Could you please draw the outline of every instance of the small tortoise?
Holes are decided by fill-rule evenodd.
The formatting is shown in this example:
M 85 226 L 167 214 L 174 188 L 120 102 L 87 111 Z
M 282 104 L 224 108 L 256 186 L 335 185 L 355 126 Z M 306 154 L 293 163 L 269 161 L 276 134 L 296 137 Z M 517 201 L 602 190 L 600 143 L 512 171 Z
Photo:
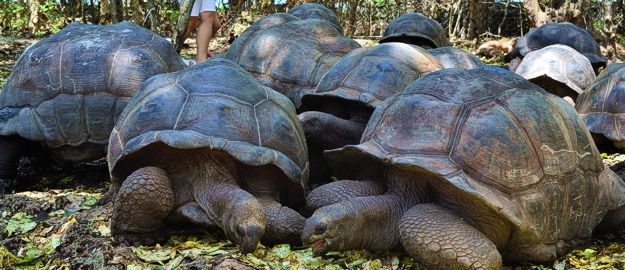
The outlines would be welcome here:
M 436 58 L 420 47 L 403 43 L 391 42 L 372 47 L 365 47 L 353 50 L 331 68 L 320 81 L 314 93 L 303 95 L 299 118 L 307 140 L 311 170 L 309 185 L 313 189 L 320 185 L 331 181 L 332 171 L 323 158 L 323 151 L 342 147 L 349 144 L 358 144 L 361 136 L 372 112 L 384 99 L 402 90 L 416 79 L 423 75 L 443 68 Z
M 302 234 L 302 242 L 311 244 L 315 255 L 334 250 L 365 249 L 384 250 L 399 247 L 400 243 L 409 254 L 429 269 L 500 269 L 503 262 L 529 261 L 541 263 L 551 262 L 573 249 L 589 245 L 593 229 L 599 224 L 605 227 L 617 226 L 625 216 L 625 183 L 604 164 L 582 121 L 573 108 L 562 99 L 547 92 L 510 71 L 493 67 L 479 67 L 474 69 L 446 69 L 423 76 L 401 92 L 385 100 L 374 112 L 359 145 L 353 145 L 326 152 L 326 157 L 339 179 L 354 179 L 380 182 L 387 186 L 386 191 L 375 196 L 367 195 L 370 184 L 352 185 L 346 200 L 320 208 L 307 221 Z
M 574 102 L 579 94 L 591 84 L 596 77 L 595 73 L 589 60 L 577 51 L 565 45 L 561 45 L 557 44 L 548 46 L 528 53 L 515 71 L 515 73 L 541 87 L 548 92 L 564 98 L 568 97 Z
M 335 13 L 331 10 L 324 6 L 316 3 L 308 3 L 293 7 L 288 12 L 288 14 L 299 18 L 303 20 L 308 19 L 319 19 L 326 20 L 332 24 L 340 33 L 343 33 L 343 29 L 339 20 Z
M 444 28 L 436 21 L 419 13 L 407 13 L 396 19 L 389 24 L 385 30 L 383 36 L 378 43 L 393 42 L 400 42 L 412 44 L 428 49 L 446 46 L 451 46 Z
M 614 146 L 621 151 L 625 151 L 625 105 L 625 67 L 625 63 L 612 63 L 598 76 L 586 90 L 579 95 L 575 108 L 583 120 L 590 131 L 596 144 L 601 147 L 607 146 L 608 147 Z
M 293 106 L 285 96 L 259 84 L 255 78 L 231 61 L 224 59 L 216 59 L 176 72 L 152 77 L 128 104 L 111 134 L 108 155 L 109 166 L 112 182 L 108 195 L 114 197 L 114 210 L 111 222 L 111 231 L 116 240 L 128 245 L 152 245 L 167 239 L 167 233 L 162 227 L 162 222 L 178 223 L 188 220 L 200 225 L 222 228 L 227 237 L 246 252 L 254 252 L 260 239 L 266 244 L 285 243 L 298 244 L 305 220 L 295 209 L 303 208 L 305 201 L 304 187 L 308 177 L 308 163 L 304 136 Z
M 22 155 L 47 152 L 56 160 L 62 162 L 76 162 L 94 160 L 104 156 L 109 136 L 117 118 L 129 100 L 147 79 L 154 75 L 183 69 L 185 65 L 167 40 L 150 31 L 128 22 L 124 22 L 108 26 L 96 26 L 74 22 L 56 34 L 27 48 L 17 61 L 11 74 L 0 95 L 0 177 L 0 189 L 12 184 L 17 171 L 16 164 Z
M 606 66 L 607 57 L 602 55 L 599 45 L 587 31 L 568 22 L 555 23 L 551 22 L 531 30 L 523 37 L 518 39 L 515 48 L 504 57 L 506 61 L 511 62 L 510 69 L 514 71 L 523 57 L 527 55 L 530 51 L 535 51 L 550 45 L 559 44 L 569 46 L 588 58 L 596 73 L 599 68 Z
M 469 69 L 481 66 L 484 66 L 483 62 L 476 56 L 464 50 L 458 48 L 446 46 L 428 50 L 428 52 L 437 58 L 444 68 L 462 68 Z
M 312 19 L 302 20 L 296 17 L 282 13 L 275 13 L 257 21 L 242 33 L 240 37 L 236 39 L 227 52 L 225 58 L 234 61 L 257 78 L 263 84 L 287 96 L 298 109 L 301 98 L 305 93 L 313 92 L 324 73 L 346 54 L 352 50 L 361 47 L 357 42 L 344 36 L 329 22 L 325 20 Z

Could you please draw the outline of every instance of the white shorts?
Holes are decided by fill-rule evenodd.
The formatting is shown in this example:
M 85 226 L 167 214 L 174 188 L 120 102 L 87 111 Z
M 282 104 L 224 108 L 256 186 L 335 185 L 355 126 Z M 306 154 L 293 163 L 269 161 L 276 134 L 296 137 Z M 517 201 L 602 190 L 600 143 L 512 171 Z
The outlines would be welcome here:
M 195 0 L 190 16 L 197 17 L 198 17 L 201 12 L 211 11 L 216 13 L 216 9 L 215 0 Z M 181 7 L 184 1 L 185 0 L 178 0 L 178 1 Z

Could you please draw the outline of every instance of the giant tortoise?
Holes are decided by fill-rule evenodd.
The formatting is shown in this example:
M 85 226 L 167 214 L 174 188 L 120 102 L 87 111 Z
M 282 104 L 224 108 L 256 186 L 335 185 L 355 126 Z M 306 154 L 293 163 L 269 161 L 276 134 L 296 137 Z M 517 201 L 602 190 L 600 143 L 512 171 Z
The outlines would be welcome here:
M 130 99 L 146 79 L 157 74 L 179 70 L 185 67 L 169 41 L 146 29 L 127 22 L 106 26 L 90 25 L 74 22 L 52 36 L 42 40 L 26 49 L 15 64 L 12 72 L 0 95 L 0 190 L 11 184 L 17 172 L 16 162 L 28 152 L 35 155 L 47 151 L 56 161 L 69 162 L 87 161 L 103 157 L 110 133 L 118 116 Z
M 307 221 L 302 234 L 303 242 L 311 244 L 315 255 L 334 250 L 363 249 L 386 250 L 402 246 L 410 255 L 429 269 L 501 269 L 502 260 L 511 263 L 522 261 L 542 263 L 551 262 L 575 248 L 589 245 L 592 232 L 597 226 L 610 227 L 619 224 L 625 215 L 625 183 L 613 172 L 603 165 L 601 157 L 581 119 L 569 104 L 510 71 L 493 67 L 480 67 L 473 69 L 446 69 L 423 76 L 401 92 L 385 100 L 374 112 L 359 144 L 325 152 L 326 156 L 338 179 L 366 180 L 386 184 L 387 190 L 372 197 L 370 184 L 352 185 L 348 199 L 318 209 Z
M 152 244 L 167 240 L 167 231 L 162 227 L 163 221 L 176 224 L 187 220 L 203 226 L 221 228 L 229 239 L 247 252 L 254 251 L 260 239 L 266 244 L 285 243 L 298 244 L 305 219 L 297 212 L 305 203 L 304 187 L 308 177 L 308 163 L 304 136 L 293 106 L 286 97 L 258 83 L 255 78 L 231 61 L 224 59 L 214 59 L 177 72 L 155 76 L 148 80 L 124 110 L 111 134 L 108 153 L 109 168 L 112 181 L 108 196 L 114 197 L 114 210 L 111 222 L 111 232 L 117 241 L 131 245 Z
M 302 124 L 307 141 L 311 168 L 309 185 L 313 189 L 320 185 L 331 181 L 332 171 L 323 158 L 323 151 L 342 147 L 349 144 L 357 144 L 373 110 L 388 97 L 399 92 L 419 77 L 430 72 L 443 69 L 438 60 L 424 49 L 418 46 L 395 42 L 390 42 L 371 47 L 365 47 L 354 50 L 339 61 L 323 76 L 314 93 L 303 95 L 299 118 Z
M 595 73 L 589 60 L 577 51 L 565 45 L 556 44 L 545 47 L 539 50 L 533 51 L 527 54 L 514 72 L 541 87 L 548 92 L 564 98 L 568 97 L 574 102 L 579 94 L 591 84 L 596 77 Z
M 322 5 L 315 3 L 306 3 L 301 5 L 296 6 L 289 10 L 287 14 L 297 17 L 304 20 L 307 19 L 319 19 L 326 20 L 332 24 L 341 34 L 343 31 L 341 24 L 336 15 L 333 11 Z
M 402 42 L 416 45 L 428 49 L 452 45 L 448 39 L 447 34 L 443 27 L 436 21 L 419 13 L 407 13 L 394 20 L 387 26 L 379 43 L 394 42 Z
M 235 40 L 226 53 L 225 58 L 234 61 L 257 78 L 263 84 L 287 96 L 298 109 L 301 98 L 305 93 L 313 92 L 321 78 L 330 67 L 350 51 L 360 47 L 357 42 L 344 36 L 329 22 L 325 20 L 313 19 L 302 20 L 296 17 L 282 13 L 274 13 L 257 21 L 242 33 L 240 37 Z
M 504 60 L 511 62 L 510 69 L 514 71 L 523 57 L 527 55 L 529 52 L 541 49 L 550 45 L 559 44 L 569 46 L 588 58 L 596 73 L 599 68 L 606 66 L 607 57 L 602 54 L 599 45 L 586 30 L 568 22 L 557 23 L 551 22 L 531 30 L 523 37 L 517 39 L 516 47 L 505 56 Z
M 596 144 L 601 147 L 612 148 L 613 145 L 621 151 L 625 151 L 625 63 L 612 63 L 598 76 L 586 90 L 579 95 L 578 100 L 575 107 L 591 133 Z

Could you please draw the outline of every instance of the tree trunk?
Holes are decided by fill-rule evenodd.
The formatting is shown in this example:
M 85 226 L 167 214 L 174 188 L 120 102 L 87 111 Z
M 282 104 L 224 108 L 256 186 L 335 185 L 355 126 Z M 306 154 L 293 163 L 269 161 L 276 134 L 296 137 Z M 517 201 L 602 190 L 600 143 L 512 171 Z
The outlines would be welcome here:
M 45 24 L 45 19 L 43 15 L 39 11 L 39 5 L 44 3 L 44 1 L 42 0 L 27 0 L 27 5 L 29 13 L 29 16 L 27 25 L 28 31 L 30 34 L 34 34 L 39 31 L 40 27 Z
M 347 28 L 345 32 L 350 37 L 354 35 L 356 23 L 356 15 L 358 4 L 358 0 L 350 0 L 349 2 L 348 19 Z
M 158 33 L 160 26 L 161 19 L 158 10 L 158 2 L 155 0 L 148 0 L 148 2 L 147 2 L 150 14 L 149 13 L 150 30 L 156 33 Z
M 104 25 L 108 24 L 111 22 L 110 17 L 110 13 L 109 0 L 101 0 L 99 1 L 100 7 L 100 15 L 99 24 Z
M 469 3 L 469 17 L 470 17 L 468 38 L 473 41 L 474 45 L 475 44 L 479 43 L 479 34 L 481 29 L 480 6 L 480 1 L 478 0 L 470 0 Z
M 143 22 L 144 16 L 140 2 L 140 0 L 130 0 L 130 7 L 132 11 L 132 20 L 134 24 L 141 26 L 143 26 Z
M 548 22 L 549 22 L 549 17 L 545 12 L 541 10 L 538 0 L 525 0 L 524 4 L 524 8 L 525 8 L 530 21 L 530 28 L 535 28 L 540 26 Z
M 121 0 L 110 0 L 110 14 L 112 23 L 118 23 L 122 21 L 123 21 L 123 4 Z
M 184 39 L 185 34 L 189 21 L 189 19 L 195 0 L 185 0 L 180 8 L 178 20 L 173 32 L 171 39 L 174 47 L 178 53 L 180 53 L 185 40 Z
M 606 48 L 608 52 L 608 58 L 613 61 L 617 61 L 618 53 L 616 43 L 617 37 L 614 31 L 613 12 L 613 1 L 609 0 L 603 0 L 602 6 L 603 12 L 603 17 L 604 23 L 603 32 L 606 37 L 607 44 Z

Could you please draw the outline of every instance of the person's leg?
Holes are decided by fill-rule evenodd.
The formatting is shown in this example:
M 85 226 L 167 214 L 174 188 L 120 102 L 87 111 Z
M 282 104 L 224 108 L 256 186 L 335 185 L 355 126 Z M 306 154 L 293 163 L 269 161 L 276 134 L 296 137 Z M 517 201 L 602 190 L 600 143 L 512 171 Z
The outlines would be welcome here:
M 188 38 L 194 29 L 198 21 L 198 17 L 196 16 L 190 16 L 188 26 L 185 35 L 185 40 Z
M 197 49 L 197 63 L 201 63 L 207 60 L 207 56 L 208 48 L 210 40 L 213 36 L 213 25 L 215 20 L 218 20 L 216 12 L 207 11 L 200 13 L 200 21 L 196 37 Z
M 217 16 L 216 11 L 215 0 L 195 0 L 197 1 L 201 1 L 200 14 L 200 21 L 196 37 L 197 42 L 197 63 L 200 63 L 206 61 L 208 56 L 207 55 L 210 39 L 215 36 L 216 32 L 222 26 Z

